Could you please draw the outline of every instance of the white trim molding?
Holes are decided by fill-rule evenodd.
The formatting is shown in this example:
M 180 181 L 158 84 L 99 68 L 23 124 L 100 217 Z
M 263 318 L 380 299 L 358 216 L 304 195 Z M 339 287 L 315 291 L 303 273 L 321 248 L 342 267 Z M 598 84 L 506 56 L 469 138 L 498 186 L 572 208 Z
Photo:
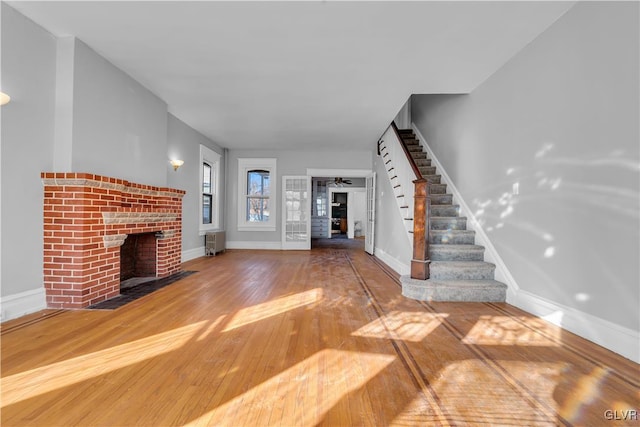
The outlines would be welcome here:
M 192 260 L 201 257 L 205 256 L 205 248 L 206 247 L 202 246 L 200 247 L 194 248 L 182 251 L 181 257 L 181 262 L 185 263 L 184 262 Z
M 374 255 L 391 268 L 397 273 L 401 275 L 405 275 L 410 274 L 410 265 L 404 263 L 388 254 L 383 250 L 377 247 L 376 247 L 374 251 Z
M 635 362 L 640 364 L 640 332 L 619 325 L 573 308 L 557 303 L 523 290 L 519 290 L 516 296 L 509 303 L 566 330 L 615 352 Z
M 277 158 L 238 158 L 238 197 L 237 226 L 237 231 L 249 231 L 253 232 L 266 231 L 276 231 L 277 225 L 278 200 L 277 195 L 278 191 Z M 247 173 L 252 170 L 264 170 L 269 172 L 269 195 L 264 197 L 269 199 L 269 220 L 262 222 L 256 222 L 248 221 L 246 216 L 247 210 L 247 201 L 248 197 L 247 192 Z
M 227 249 L 242 249 L 265 250 L 282 250 L 282 243 L 279 241 L 227 241 L 226 244 Z
M 41 310 L 46 309 L 46 295 L 44 287 L 37 289 L 23 292 L 0 298 L 1 316 L 1 321 L 4 321 L 12 319 Z
M 199 231 L 200 235 L 204 235 L 208 231 L 217 230 L 220 226 L 221 206 L 220 199 L 220 165 L 221 155 L 204 145 L 200 145 L 199 182 Z M 203 224 L 203 173 L 204 163 L 207 163 L 211 168 L 211 191 L 213 208 L 212 209 L 212 223 L 208 224 Z
M 327 169 L 307 168 L 307 176 L 316 177 L 340 177 L 361 178 L 365 178 L 371 174 L 372 170 L 370 169 Z

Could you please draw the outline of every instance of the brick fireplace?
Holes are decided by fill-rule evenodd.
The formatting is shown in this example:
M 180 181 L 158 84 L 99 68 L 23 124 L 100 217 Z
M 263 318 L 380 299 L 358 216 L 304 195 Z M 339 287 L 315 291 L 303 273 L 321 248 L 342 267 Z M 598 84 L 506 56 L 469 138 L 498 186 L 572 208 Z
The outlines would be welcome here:
M 119 295 L 121 274 L 120 263 L 120 247 L 130 235 L 152 233 L 155 241 L 155 277 L 165 277 L 180 271 L 182 199 L 185 191 L 132 183 L 120 179 L 85 173 L 41 173 L 44 186 L 44 282 L 48 308 L 82 308 Z

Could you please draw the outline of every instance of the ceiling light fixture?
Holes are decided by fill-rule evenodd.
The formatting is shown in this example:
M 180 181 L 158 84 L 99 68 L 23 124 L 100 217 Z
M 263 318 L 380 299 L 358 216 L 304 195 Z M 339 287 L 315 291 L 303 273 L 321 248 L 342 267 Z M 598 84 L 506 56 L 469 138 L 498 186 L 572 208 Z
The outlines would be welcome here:
M 11 99 L 9 95 L 5 94 L 4 92 L 0 92 L 0 105 L 5 105 L 9 103 L 10 99 Z

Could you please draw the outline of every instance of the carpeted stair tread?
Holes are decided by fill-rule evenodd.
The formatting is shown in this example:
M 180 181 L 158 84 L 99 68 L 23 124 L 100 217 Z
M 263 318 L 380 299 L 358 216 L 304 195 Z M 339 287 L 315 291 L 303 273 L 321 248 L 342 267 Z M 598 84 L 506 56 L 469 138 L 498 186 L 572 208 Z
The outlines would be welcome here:
M 431 204 L 432 206 L 439 205 L 451 205 L 452 203 L 453 198 L 452 194 L 430 194 L 430 198 Z
M 433 228 L 430 232 L 430 242 L 432 245 L 459 244 L 473 244 L 475 241 L 475 231 L 471 230 L 433 230 Z
M 430 264 L 430 277 L 433 279 L 458 280 L 482 280 L 494 278 L 495 265 L 482 261 L 432 261 Z
M 482 246 L 471 244 L 433 244 L 429 246 L 430 252 L 430 257 L 431 261 L 482 261 L 484 258 L 484 252 L 485 248 Z
M 465 217 L 436 217 L 432 216 L 430 222 L 431 226 L 431 230 L 466 230 L 467 218 Z
M 431 209 L 431 213 L 432 217 L 459 217 L 460 206 L 451 204 L 433 204 L 432 202 Z

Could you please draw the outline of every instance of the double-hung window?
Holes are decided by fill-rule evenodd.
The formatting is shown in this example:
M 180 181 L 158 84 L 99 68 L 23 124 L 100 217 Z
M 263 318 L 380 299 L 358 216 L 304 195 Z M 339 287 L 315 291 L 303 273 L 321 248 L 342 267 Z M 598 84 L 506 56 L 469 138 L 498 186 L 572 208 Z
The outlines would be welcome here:
M 201 144 L 200 149 L 200 189 L 201 193 L 200 198 L 200 234 L 204 234 L 206 231 L 218 229 L 220 225 L 219 186 L 220 155 L 207 147 Z
M 276 196 L 277 189 L 276 184 L 276 159 L 254 158 L 238 158 L 238 181 L 239 185 L 238 206 L 238 231 L 275 231 L 277 207 Z

